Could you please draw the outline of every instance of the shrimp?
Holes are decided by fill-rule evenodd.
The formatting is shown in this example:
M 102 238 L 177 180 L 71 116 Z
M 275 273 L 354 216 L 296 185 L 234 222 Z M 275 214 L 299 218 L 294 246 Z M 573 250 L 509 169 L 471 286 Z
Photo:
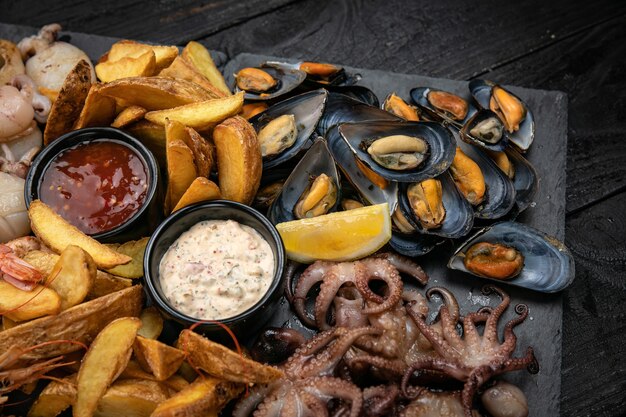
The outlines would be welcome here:
M 3 279 L 17 288 L 27 291 L 33 290 L 38 283 L 44 279 L 43 275 L 31 265 L 18 257 L 10 247 L 4 244 L 0 244 L 0 275 Z M 0 360 L 0 367 L 2 363 Z

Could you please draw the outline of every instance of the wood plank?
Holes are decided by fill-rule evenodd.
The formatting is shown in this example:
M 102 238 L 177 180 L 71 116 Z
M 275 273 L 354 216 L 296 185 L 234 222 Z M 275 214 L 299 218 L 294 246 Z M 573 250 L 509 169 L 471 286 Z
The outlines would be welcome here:
M 295 0 L 262 0 L 234 1 L 224 0 L 201 3 L 196 0 L 164 1 L 135 0 L 131 1 L 121 0 L 113 0 L 102 2 L 95 2 L 88 0 L 64 0 L 53 2 L 34 0 L 27 0 L 16 2 L 4 2 L 1 20 L 7 23 L 41 26 L 53 22 L 58 22 L 67 30 L 124 38 L 139 39 L 168 44 L 181 44 L 191 40 L 197 39 L 251 18 L 265 14 L 290 3 Z
M 626 84 L 624 73 L 626 66 L 626 44 L 622 41 L 626 36 L 626 17 L 622 16 L 588 31 L 560 42 L 537 53 L 488 73 L 484 76 L 497 81 L 567 92 L 569 100 L 569 131 L 567 171 L 567 212 L 577 211 L 589 204 L 625 189 L 626 185 L 626 144 L 623 139 L 626 128 L 626 101 L 624 95 Z
M 446 0 L 435 2 L 408 2 L 401 0 L 378 2 L 308 0 L 282 8 L 269 15 L 256 18 L 207 38 L 208 45 L 215 49 L 224 49 L 232 55 L 243 51 L 261 54 L 337 62 L 350 66 L 447 78 L 464 79 L 490 66 L 524 54 L 609 17 L 626 12 L 626 3 L 610 1 L 591 2 L 559 0 L 552 2 L 537 0 L 515 3 L 490 0 L 471 4 L 454 0 Z
M 626 331 L 626 243 L 626 219 L 623 215 L 626 204 L 626 193 L 621 193 L 582 212 L 569 216 L 566 222 L 566 243 L 575 256 L 577 275 L 571 287 L 564 292 L 562 387 L 561 409 L 564 416 L 622 416 L 626 406 L 626 365 L 623 359 L 626 354 L 624 335 Z

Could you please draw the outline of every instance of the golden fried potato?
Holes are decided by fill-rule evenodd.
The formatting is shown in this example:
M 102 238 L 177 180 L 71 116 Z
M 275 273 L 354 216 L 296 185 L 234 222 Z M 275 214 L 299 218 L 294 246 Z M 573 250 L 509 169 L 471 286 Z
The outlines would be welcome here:
M 89 127 L 108 126 L 115 116 L 115 100 L 109 97 L 102 95 L 98 92 L 99 86 L 98 84 L 92 84 L 90 88 L 83 107 L 80 114 L 73 127 L 73 130 Z
M 178 48 L 174 46 L 150 45 L 141 43 L 131 40 L 121 40 L 112 45 L 106 56 L 106 61 L 116 61 L 125 57 L 131 57 L 136 58 L 148 51 L 152 51 L 155 55 L 156 71 L 159 71 L 163 68 L 168 67 L 178 55 Z
M 243 383 L 257 383 L 262 384 L 271 382 L 279 378 L 283 375 L 282 371 L 274 367 L 265 365 L 247 358 L 235 352 L 220 344 L 205 338 L 191 330 L 185 329 L 180 334 L 176 347 L 184 352 L 190 357 L 190 361 L 197 367 L 212 376 L 229 381 Z
M 111 124 L 112 127 L 118 128 L 122 128 L 143 119 L 143 118 L 147 111 L 145 108 L 138 106 L 133 105 L 125 108 L 116 116 L 114 120 Z
M 177 121 L 168 119 L 165 126 L 167 142 L 172 142 L 175 140 L 179 140 L 185 143 L 192 152 L 198 176 L 206 177 L 210 174 L 213 164 L 213 156 L 211 146 L 206 139 L 205 139 L 193 129 L 185 126 L 181 123 Z
M 198 202 L 222 199 L 219 187 L 212 181 L 204 177 L 197 177 L 190 185 L 181 197 L 172 211 L 173 212 L 187 206 Z
M 138 362 L 144 370 L 152 373 L 158 381 L 164 381 L 173 375 L 179 368 L 185 357 L 184 352 L 180 350 L 153 339 L 144 338 L 138 335 L 133 346 L 133 351 Z
M 137 279 L 143 277 L 143 260 L 146 247 L 149 240 L 148 236 L 136 241 L 129 241 L 122 244 L 107 244 L 105 245 L 119 253 L 127 255 L 132 258 L 131 262 L 126 264 L 117 266 L 106 271 L 114 275 L 126 278 Z
M 134 317 L 123 317 L 115 320 L 108 324 L 96 337 L 83 359 L 77 378 L 77 392 L 76 401 L 73 407 L 73 417 L 91 417 L 96 409 L 98 402 L 107 389 L 127 365 L 132 353 L 132 345 L 142 321 Z
M 156 57 L 151 49 L 136 57 L 124 57 L 118 60 L 113 61 L 109 59 L 105 62 L 98 63 L 95 67 L 96 74 L 99 80 L 105 83 L 120 79 L 131 77 L 138 77 L 151 76 L 156 74 Z
M 97 408 L 92 416 L 97 417 L 117 417 L 121 416 L 130 417 L 149 417 L 157 406 L 169 398 L 169 389 L 165 386 L 156 381 L 137 379 L 127 379 L 125 380 L 117 381 L 108 388 L 98 403 Z
M 61 309 L 61 298 L 54 290 L 38 285 L 31 291 L 25 291 L 17 288 L 2 279 L 0 282 L 0 311 L 3 315 L 14 321 L 22 321 L 29 320 L 43 316 L 57 314 Z
M 164 110 L 150 111 L 145 116 L 146 119 L 160 125 L 165 125 L 167 119 L 179 121 L 186 126 L 191 127 L 199 131 L 208 129 L 230 117 L 240 112 L 243 104 L 243 91 L 231 96 L 203 101 L 180 106 Z
M 140 318 L 142 322 L 142 326 L 137 334 L 145 338 L 152 339 L 157 339 L 160 335 L 163 329 L 164 322 L 163 318 L 157 309 L 153 306 L 144 309 L 141 313 Z
M 155 156 L 161 166 L 165 166 L 166 157 L 165 144 L 166 142 L 165 131 L 164 127 L 146 120 L 141 120 L 125 128 L 126 131 L 140 140 Z
M 193 159 L 193 153 L 183 141 L 175 139 L 170 141 L 168 137 L 166 149 L 167 162 L 168 182 L 166 194 L 166 212 L 168 212 L 177 204 L 181 197 L 197 176 L 197 171 Z
M 163 417 L 204 416 L 208 414 L 212 411 L 219 411 L 231 400 L 240 394 L 243 390 L 243 385 L 210 377 L 205 378 L 200 378 L 167 400 L 159 404 L 152 414 L 152 417 Z
M 31 222 L 31 229 L 47 246 L 58 253 L 62 252 L 68 245 L 75 245 L 80 247 L 92 256 L 99 268 L 105 269 L 128 263 L 133 259 L 129 256 L 119 253 L 111 249 L 85 234 L 77 228 L 66 221 L 47 205 L 39 200 L 36 200 L 32 202 L 28 211 Z
M 8 318 L 7 316 L 3 315 L 2 318 L 1 329 L 3 330 L 7 330 L 19 325 L 19 323 L 15 321 Z
M 76 374 L 59 380 L 53 380 L 45 387 L 31 407 L 28 413 L 27 417 L 55 417 L 72 405 L 75 400 L 76 394 Z
M 143 300 L 142 295 L 142 287 L 138 285 L 77 305 L 54 316 L 48 316 L 33 320 L 2 332 L 0 339 L 0 352 L 4 352 L 11 346 L 25 348 L 53 340 L 72 340 L 84 343 L 90 343 L 97 334 L 110 322 L 120 317 L 136 316 L 140 314 Z M 47 345 L 25 354 L 23 359 L 43 359 L 73 352 L 81 349 L 79 345 L 68 343 Z
M 166 386 L 175 392 L 177 392 L 181 391 L 187 387 L 188 387 L 190 383 L 184 378 L 181 376 L 177 374 L 175 374 L 163 382 Z
M 137 361 L 135 359 L 131 359 L 128 363 L 123 371 L 119 374 L 118 380 L 127 379 L 136 379 L 151 380 L 155 380 L 155 377 L 151 373 L 144 371 Z
M 167 77 L 179 79 L 182 79 L 193 82 L 214 93 L 219 97 L 224 97 L 231 94 L 226 94 L 214 85 L 201 73 L 191 64 L 180 56 L 174 60 L 170 66 L 162 70 L 158 75 L 163 77 Z
M 213 138 L 216 148 L 219 183 L 219 187 L 223 198 L 246 204 L 251 204 L 260 185 L 262 170 L 262 158 L 260 146 L 254 128 L 242 116 L 236 116 L 223 122 L 214 129 Z
M 223 76 L 215 64 L 208 50 L 204 46 L 197 42 L 191 41 L 184 48 L 181 55 L 183 59 L 192 65 L 202 74 L 217 88 L 227 95 L 232 94 Z
M 91 67 L 85 60 L 81 60 L 75 66 L 67 75 L 56 99 L 53 104 L 48 117 L 43 137 L 44 145 L 46 145 L 62 135 L 71 131 L 76 121 L 80 115 L 91 86 Z
M 163 77 L 131 77 L 117 80 L 104 84 L 100 90 L 101 94 L 114 98 L 123 100 L 126 106 L 134 105 L 142 107 L 150 111 L 157 110 L 168 109 L 192 103 L 201 102 L 217 98 L 217 96 L 198 85 L 188 81 Z
M 65 310 L 83 302 L 89 293 L 94 283 L 97 271 L 95 263 L 90 255 L 78 246 L 70 245 L 64 249 L 55 265 L 47 276 L 46 281 L 47 286 L 57 292 L 61 299 L 61 310 Z

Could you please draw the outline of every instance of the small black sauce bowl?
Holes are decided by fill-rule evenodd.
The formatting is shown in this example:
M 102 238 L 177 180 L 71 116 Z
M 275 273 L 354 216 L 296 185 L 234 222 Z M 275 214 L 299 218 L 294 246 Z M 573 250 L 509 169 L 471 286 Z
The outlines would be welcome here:
M 284 289 L 283 271 L 286 257 L 284 247 L 278 232 L 268 219 L 256 210 L 242 204 L 225 200 L 214 200 L 191 205 L 177 211 L 164 220 L 151 237 L 147 245 L 144 257 L 144 267 L 145 289 L 149 299 L 168 319 L 173 320 L 185 327 L 200 323 L 196 328 L 201 332 L 214 339 L 222 341 L 230 341 L 228 334 L 218 323 L 228 327 L 239 338 L 246 340 L 257 332 L 270 318 L 278 305 Z M 270 244 L 275 260 L 273 280 L 267 292 L 254 306 L 244 312 L 230 318 L 222 319 L 207 323 L 200 319 L 189 316 L 177 310 L 170 305 L 162 292 L 159 276 L 160 261 L 173 242 L 183 233 L 199 222 L 206 220 L 233 220 L 256 230 Z
M 146 197 L 143 204 L 137 212 L 123 223 L 118 226 L 107 231 L 89 235 L 97 240 L 103 242 L 123 242 L 149 236 L 162 219 L 163 201 L 161 194 L 160 178 L 158 162 L 152 153 L 137 139 L 118 129 L 106 127 L 80 129 L 66 134 L 49 143 L 35 158 L 28 172 L 25 182 L 25 200 L 28 208 L 31 202 L 39 198 L 40 187 L 45 173 L 53 160 L 62 152 L 83 142 L 98 140 L 108 140 L 125 145 L 131 149 L 139 156 L 147 170 L 148 176 L 148 188 Z

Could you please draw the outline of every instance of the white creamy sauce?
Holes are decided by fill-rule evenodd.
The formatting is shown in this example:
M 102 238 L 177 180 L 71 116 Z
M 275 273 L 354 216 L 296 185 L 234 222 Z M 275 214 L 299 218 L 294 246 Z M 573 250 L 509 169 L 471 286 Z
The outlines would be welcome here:
M 169 248 L 160 262 L 159 276 L 163 292 L 172 307 L 185 314 L 199 319 L 210 320 L 229 318 L 245 311 L 258 302 L 266 293 L 272 283 L 275 260 L 270 245 L 257 231 L 250 227 L 231 220 L 212 220 L 199 222 L 181 235 Z

